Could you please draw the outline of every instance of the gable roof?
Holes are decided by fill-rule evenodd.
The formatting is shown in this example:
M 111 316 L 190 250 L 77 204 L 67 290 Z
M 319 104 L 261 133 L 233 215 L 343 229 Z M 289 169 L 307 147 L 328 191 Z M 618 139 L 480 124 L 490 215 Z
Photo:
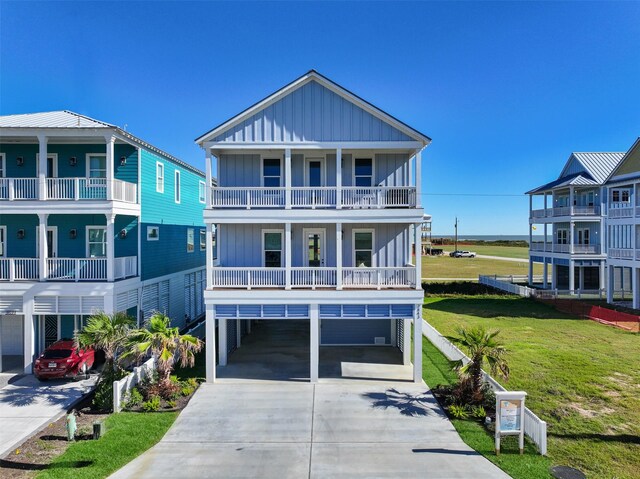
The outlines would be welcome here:
M 113 130 L 119 135 L 142 147 L 158 154 L 201 176 L 205 176 L 205 173 L 193 166 L 162 150 L 129 133 L 115 125 L 104 122 L 67 110 L 61 110 L 59 111 L 43 112 L 0 116 L 0 128 L 4 129 L 19 128 L 77 129 L 96 129 Z
M 315 81 L 343 98 L 384 121 L 414 139 L 427 145 L 432 141 L 429 137 L 356 95 L 350 91 L 312 69 L 303 75 L 249 107 L 237 115 L 227 120 L 195 139 L 196 143 L 202 145 L 205 141 L 209 141 L 242 122 L 310 82 Z
M 637 170 L 638 156 L 635 160 L 636 164 L 630 163 L 634 160 L 634 156 L 636 152 L 640 152 L 640 137 L 636 139 L 636 140 L 629 150 L 625 153 L 624 153 L 623 157 L 616 166 L 610 173 L 607 178 L 607 182 L 610 181 L 618 172 L 622 177 L 622 175 L 627 176 L 631 174 L 631 172 L 624 173 L 625 166 L 627 170 L 630 168 L 638 174 L 634 176 L 640 176 L 640 170 Z
M 613 170 L 615 169 L 625 154 L 622 152 L 573 152 L 559 177 L 563 177 L 573 158 L 581 164 L 588 173 L 592 176 L 594 180 L 600 184 L 604 183 Z
M 524 194 L 532 194 L 543 191 L 546 191 L 554 188 L 570 186 L 588 186 L 592 185 L 594 186 L 599 184 L 589 175 L 585 173 L 585 174 L 576 173 L 568 176 L 557 179 L 527 192 Z

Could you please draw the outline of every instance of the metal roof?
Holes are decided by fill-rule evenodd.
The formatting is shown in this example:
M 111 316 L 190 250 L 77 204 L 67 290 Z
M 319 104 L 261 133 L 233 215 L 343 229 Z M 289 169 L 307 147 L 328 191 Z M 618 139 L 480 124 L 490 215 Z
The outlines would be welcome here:
M 205 173 L 199 169 L 156 147 L 122 129 L 117 126 L 104 122 L 67 110 L 61 110 L 58 111 L 22 114 L 0 116 L 0 128 L 49 128 L 72 129 L 111 129 L 124 138 L 142 147 L 159 154 L 193 172 L 204 177 Z
M 626 153 L 622 152 L 574 152 L 572 155 L 584 166 L 586 171 L 589 172 L 596 182 L 601 184 L 605 182 L 608 177 L 617 166 Z
M 0 128 L 116 128 L 118 127 L 66 110 L 57 111 L 0 116 Z
M 558 179 L 538 187 L 525 193 L 526 194 L 534 194 L 538 192 L 547 191 L 554 188 L 558 188 L 570 186 L 592 186 L 600 184 L 594 180 L 590 175 L 578 173 L 564 177 Z

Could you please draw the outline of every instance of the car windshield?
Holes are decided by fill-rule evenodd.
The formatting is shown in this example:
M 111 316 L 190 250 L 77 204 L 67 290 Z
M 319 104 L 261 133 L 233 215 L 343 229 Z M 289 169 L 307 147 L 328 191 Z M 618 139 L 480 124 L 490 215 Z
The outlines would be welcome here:
M 51 350 L 46 350 L 43 355 L 43 359 L 60 359 L 67 358 L 72 355 L 72 350 L 64 349 L 53 349 Z

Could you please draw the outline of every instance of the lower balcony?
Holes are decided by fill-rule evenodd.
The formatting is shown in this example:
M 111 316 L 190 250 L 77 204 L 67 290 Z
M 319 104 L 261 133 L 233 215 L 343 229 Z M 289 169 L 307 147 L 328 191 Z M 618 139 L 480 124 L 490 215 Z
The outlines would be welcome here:
M 45 258 L 44 281 L 107 281 L 108 275 L 107 258 Z M 0 258 L 0 281 L 40 281 L 40 260 L 36 258 Z M 114 280 L 124 279 L 137 276 L 137 256 L 114 258 Z
M 94 201 L 100 201 L 107 200 L 107 180 L 103 178 L 46 178 L 43 191 L 41 191 L 38 178 L 0 178 L 0 200 L 16 201 L 27 200 L 39 200 L 43 194 L 45 200 Z M 137 203 L 137 184 L 114 179 L 112 183 L 112 200 L 130 203 Z
M 262 288 L 285 289 L 316 289 L 320 288 L 335 289 L 408 289 L 416 287 L 416 270 L 414 266 L 401 267 L 293 267 L 288 272 L 286 268 L 230 267 L 213 267 L 212 285 L 214 289 L 243 289 Z
M 532 242 L 530 246 L 530 252 L 537 252 L 561 253 L 568 254 L 601 254 L 601 246 L 598 244 L 574 244 L 572 253 L 572 245 L 567 244 L 536 242 Z

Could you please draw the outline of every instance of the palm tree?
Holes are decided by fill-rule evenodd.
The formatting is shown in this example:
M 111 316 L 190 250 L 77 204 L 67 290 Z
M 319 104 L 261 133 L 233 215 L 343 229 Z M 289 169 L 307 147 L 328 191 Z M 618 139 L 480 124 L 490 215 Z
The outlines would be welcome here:
M 105 355 L 105 365 L 103 374 L 108 375 L 115 372 L 116 360 L 117 356 L 124 350 L 128 336 L 135 325 L 136 320 L 124 313 L 117 313 L 110 315 L 104 312 L 98 312 L 90 317 L 85 327 L 76 336 L 76 342 L 81 348 L 92 347 L 97 350 L 102 350 Z
M 134 331 L 131 335 L 129 341 L 129 350 L 126 354 L 132 354 L 138 356 L 145 356 L 151 353 L 157 360 L 158 380 L 162 388 L 170 385 L 170 378 L 177 356 L 182 367 L 193 367 L 195 359 L 195 354 L 203 348 L 203 342 L 195 336 L 180 333 L 178 328 L 170 326 L 170 318 L 163 314 L 157 312 L 149 320 L 145 327 Z
M 488 364 L 490 371 L 493 376 L 498 376 L 508 380 L 509 374 L 509 368 L 505 358 L 507 351 L 500 341 L 495 338 L 501 332 L 498 330 L 492 330 L 488 331 L 485 327 L 481 326 L 467 329 L 468 328 L 461 327 L 456 330 L 459 337 L 446 337 L 453 343 L 466 349 L 467 353 L 470 358 L 470 362 L 459 368 L 461 373 L 471 378 L 474 397 L 482 397 L 483 376 L 482 371 L 484 363 Z

